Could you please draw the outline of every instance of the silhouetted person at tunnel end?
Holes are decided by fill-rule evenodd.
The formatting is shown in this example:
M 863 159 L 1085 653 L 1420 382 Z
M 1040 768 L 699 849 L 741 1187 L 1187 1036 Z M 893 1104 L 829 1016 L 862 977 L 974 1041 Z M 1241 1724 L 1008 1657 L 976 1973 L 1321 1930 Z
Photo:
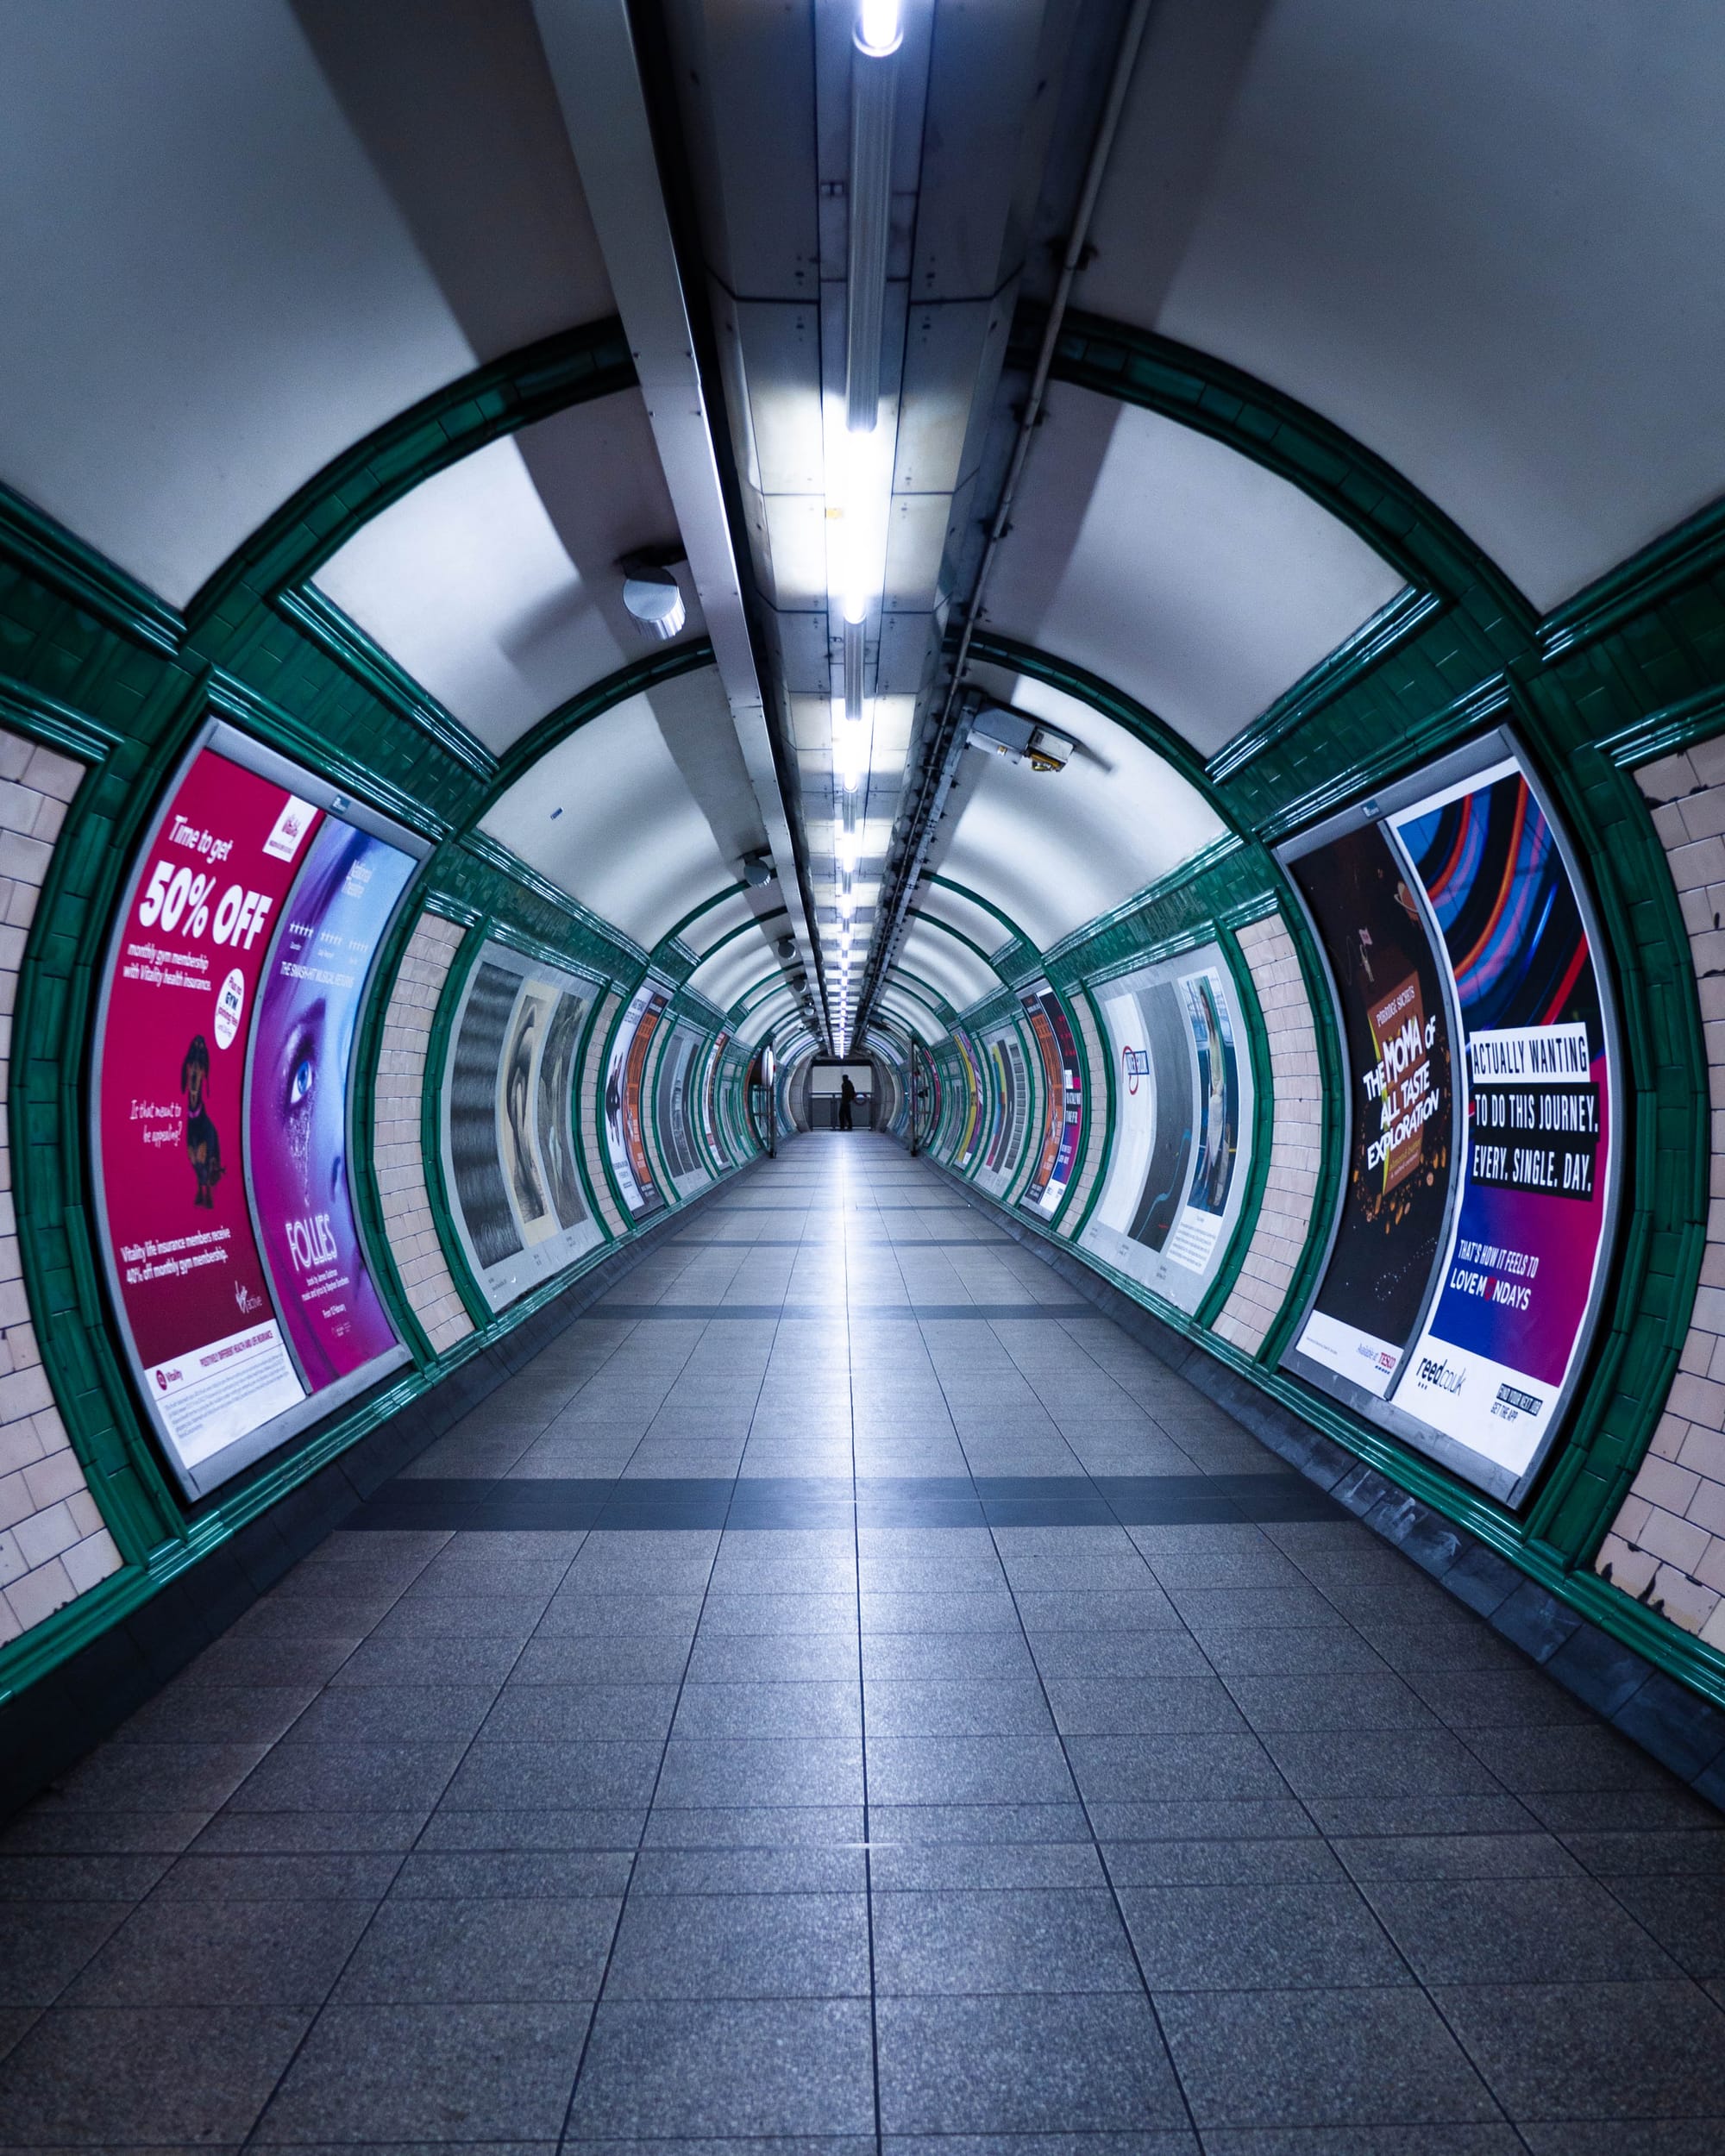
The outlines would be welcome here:
M 838 1128 L 844 1132 L 853 1130 L 853 1105 L 857 1096 L 857 1089 L 850 1075 L 847 1072 L 843 1077 L 839 1099 Z

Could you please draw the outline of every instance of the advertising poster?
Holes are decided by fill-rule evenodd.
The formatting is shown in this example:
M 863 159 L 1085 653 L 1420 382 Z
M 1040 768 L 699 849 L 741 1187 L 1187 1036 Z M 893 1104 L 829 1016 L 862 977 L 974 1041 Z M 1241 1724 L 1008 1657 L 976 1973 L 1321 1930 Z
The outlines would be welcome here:
M 1054 992 L 1045 985 L 1020 996 L 1044 1075 L 1044 1118 L 1038 1162 L 1019 1204 L 1047 1216 L 1057 1211 L 1076 1163 L 1082 1131 L 1083 1104 L 1082 1071 L 1066 1009 Z
M 260 987 L 252 1039 L 248 1136 L 253 1197 L 279 1310 L 306 1382 L 317 1393 L 397 1346 L 397 1340 L 362 1255 L 348 1178 L 350 1071 L 365 987 L 380 942 L 417 865 L 410 856 L 366 831 L 327 818 L 309 843 Z
M 1499 736 L 1399 788 L 1367 824 L 1310 842 L 1289 866 L 1311 910 L 1335 979 L 1351 1070 L 1353 1125 L 1349 1175 L 1331 1262 L 1291 1361 L 1314 1381 L 1340 1380 L 1369 1395 L 1363 1409 L 1497 1495 L 1518 1497 L 1551 1442 L 1584 1352 L 1600 1292 L 1618 1172 L 1614 1039 L 1581 895 L 1554 824 L 1506 737 Z
M 721 1068 L 729 1043 L 729 1034 L 721 1032 L 711 1044 L 701 1071 L 700 1093 L 703 1130 L 709 1149 L 722 1169 L 731 1166 L 730 1149 L 725 1138 L 719 1094 Z
M 1552 829 L 1517 765 L 1509 761 L 1390 818 L 1437 926 L 1460 1016 L 1466 1118 L 1458 1200 L 1436 1296 L 1396 1397 L 1400 1408 L 1517 1473 L 1530 1463 L 1584 1344 L 1584 1330 L 1603 1252 L 1613 1143 L 1613 1107 L 1600 987 L 1576 897 Z
M 353 1040 L 374 956 L 423 847 L 405 832 L 387 844 L 328 786 L 222 724 L 212 723 L 172 785 L 138 858 L 116 919 L 99 1003 L 92 1098 L 98 1239 L 139 1390 L 173 1470 L 190 1495 L 204 1495 L 405 1358 L 377 1295 L 361 1245 L 349 1181 L 348 1133 Z
M 1186 1189 L 1192 1162 L 1194 1131 L 1188 1040 L 1173 983 L 1166 979 L 1145 979 L 1135 986 L 1115 982 L 1101 993 L 1104 1021 L 1113 1044 L 1118 1073 L 1116 1153 L 1099 1218 L 1120 1213 L 1118 1232 L 1145 1250 L 1160 1253 L 1166 1244 Z
M 677 1181 L 707 1180 L 696 1146 L 691 1116 L 690 1083 L 700 1037 L 689 1027 L 678 1025 L 662 1050 L 655 1082 L 657 1127 L 669 1171 Z
M 1225 1257 L 1238 1221 L 1249 1164 L 1252 1093 L 1249 1060 L 1240 1052 L 1241 1019 L 1232 980 L 1219 949 L 1212 947 L 1116 978 L 1095 991 L 1113 1068 L 1115 1130 L 1102 1194 L 1081 1238 L 1084 1245 L 1182 1309 L 1195 1311 Z
M 657 1187 L 648 1156 L 643 1122 L 642 1089 L 649 1051 L 668 999 L 663 989 L 649 981 L 637 989 L 618 1026 L 609 1056 L 605 1093 L 605 1112 L 611 1159 L 627 1210 L 637 1219 L 666 1203 Z
M 580 1225 L 587 1217 L 575 1155 L 574 1098 L 578 1049 L 589 1005 L 581 998 L 565 991 L 557 997 L 539 1060 L 535 1127 L 549 1194 L 559 1228 L 566 1230 Z
M 450 1179 L 475 1271 L 481 1278 L 521 1251 L 524 1246 L 511 1202 L 499 1141 L 498 1104 L 506 1041 L 521 977 L 515 969 L 483 957 L 473 973 L 455 1031 L 446 1099 Z
M 1188 1196 L 1166 1246 L 1173 1261 L 1197 1272 L 1208 1267 L 1226 1218 L 1239 1144 L 1239 1075 L 1233 1029 L 1221 975 L 1214 968 L 1178 977 L 1175 986 L 1191 1037 L 1195 1068 L 1195 1153 Z
M 913 1050 L 912 1110 L 919 1141 L 926 1144 L 929 1134 L 939 1127 L 945 1108 L 939 1069 L 929 1053 L 918 1043 Z
M 536 1142 L 536 1064 L 547 1032 L 555 993 L 538 983 L 518 982 L 505 1037 L 498 1118 L 499 1148 L 512 1208 L 524 1244 L 543 1243 L 557 1228 L 549 1194 L 549 1178 L 543 1173 Z
M 1377 1399 L 1388 1395 L 1418 1326 L 1445 1229 L 1454 1153 L 1452 1052 L 1448 1006 L 1438 961 L 1402 859 L 1383 828 L 1366 824 L 1293 861 L 1291 869 L 1331 962 L 1340 1008 L 1352 1128 L 1342 1206 L 1330 1261 L 1297 1346 L 1300 1354 Z
M 536 1284 L 561 1270 L 603 1238 L 586 1205 L 575 1156 L 574 1087 L 580 1044 L 592 1003 L 590 986 L 496 942 L 487 942 L 467 978 L 456 1015 L 443 1100 L 443 1161 L 464 1250 L 474 1278 L 492 1309 L 500 1309 Z
M 963 1092 L 957 1107 L 961 1119 L 956 1146 L 955 1163 L 959 1169 L 969 1167 L 978 1150 L 983 1130 L 983 1081 L 968 1037 L 955 1028 L 951 1037 L 963 1073 Z
M 1030 1075 L 1016 1032 L 1001 1032 L 983 1044 L 994 1078 L 994 1112 L 982 1175 L 1002 1191 L 1016 1171 L 1021 1159 L 1029 1112 Z

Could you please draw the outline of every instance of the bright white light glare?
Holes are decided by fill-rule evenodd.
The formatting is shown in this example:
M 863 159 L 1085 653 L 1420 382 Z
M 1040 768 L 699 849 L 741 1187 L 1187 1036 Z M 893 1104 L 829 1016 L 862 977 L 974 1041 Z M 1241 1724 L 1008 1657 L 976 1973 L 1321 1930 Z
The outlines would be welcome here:
M 871 57 L 884 58 L 896 51 L 903 41 L 900 0 L 860 0 L 854 38 L 860 51 Z
M 841 835 L 835 849 L 836 856 L 843 870 L 847 874 L 854 874 L 860 856 L 860 849 L 856 837 L 853 832 Z
M 837 911 L 843 918 L 849 919 L 854 912 L 855 900 L 852 893 L 846 892 L 840 894 L 837 900 Z
M 847 622 L 862 623 L 882 593 L 887 534 L 891 498 L 890 429 L 850 432 L 837 409 L 830 406 L 826 427 L 829 562 L 829 588 Z

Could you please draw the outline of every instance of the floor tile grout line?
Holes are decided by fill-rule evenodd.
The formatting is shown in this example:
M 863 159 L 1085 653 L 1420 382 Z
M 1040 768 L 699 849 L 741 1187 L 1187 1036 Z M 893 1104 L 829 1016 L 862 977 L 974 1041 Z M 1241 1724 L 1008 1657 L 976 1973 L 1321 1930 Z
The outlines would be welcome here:
M 1202 2143 L 1192 2101 L 1144 1968 L 1138 1949 L 1120 1900 L 1120 1893 L 1103 1852 L 1088 1799 L 1072 1763 L 1064 1733 L 1061 1731 L 1019 1604 L 1017 1592 L 999 1545 L 996 1531 L 989 1528 L 990 1542 L 1011 1599 L 1023 1645 L 1029 1658 L 1069 1778 L 1108 1889 L 1116 1917 L 1169 2069 L 1180 2095 L 1188 2125 L 1201 2148 Z
M 1180 1618 L 1182 1628 L 1243 1718 L 1293 1801 L 1305 1816 L 1312 1830 L 1336 1863 L 1382 1938 L 1407 1973 L 1408 1984 L 1388 1987 L 1400 1990 L 1416 1988 L 1438 2018 L 1466 2065 L 1500 2115 L 1498 2122 L 1506 2125 L 1524 2147 L 1527 2146 L 1509 2109 L 1458 2033 L 1439 2002 L 1407 1956 L 1358 1882 L 1334 1850 L 1332 1837 L 1325 1831 L 1311 1808 L 1310 1802 L 1294 1788 L 1254 1725 L 1245 1716 L 1226 1673 L 1216 1666 L 1201 1639 Z M 1332 1604 L 1348 1628 L 1376 1656 L 1377 1649 L 1353 1623 L 1346 1612 L 1332 1601 Z M 1138 1553 L 1161 1592 L 1167 1595 L 1168 1590 L 1157 1575 L 1152 1560 L 1139 1547 Z M 1303 1573 L 1305 1569 L 1288 1551 L 1278 1552 Z M 1113 1874 L 1104 1857 L 1104 1869 Z M 1181 1617 L 1176 1606 L 1176 1615 Z
M 631 1853 L 616 1919 L 595 1991 L 569 2090 L 558 2142 L 560 2149 L 569 2143 L 578 2093 L 593 2039 L 639 1864 L 676 1724 L 717 1564 L 723 1549 L 722 1529 L 715 1536 L 699 1607 L 695 1618 L 653 1781 L 643 1813 L 641 1829 Z
M 864 1905 L 869 1971 L 869 1999 L 873 2136 L 876 2156 L 883 2150 L 883 2111 L 881 2081 L 871 1812 L 868 1760 L 867 1694 L 861 1610 L 862 1562 L 857 1496 L 854 1339 L 850 1318 L 850 1255 L 848 1228 L 840 1238 L 845 1292 L 848 1395 L 850 1404 L 852 1501 L 851 1511 L 856 1622 L 859 1761 L 861 1777 Z M 841 1184 L 848 1188 L 849 1158 L 841 1156 Z
M 257 2135 L 276 2098 L 281 2094 L 293 2070 L 332 2003 L 338 1988 L 376 1923 L 393 1887 L 411 1858 L 418 1852 L 424 1833 L 474 1748 L 509 1679 L 506 1673 L 492 1703 L 466 1743 L 429 1808 L 408 1849 L 404 1852 L 388 1887 L 378 1899 L 319 2004 L 313 2010 L 292 2053 L 238 2145 L 242 2153 L 257 2147 Z M 588 1538 L 585 1532 L 571 1552 L 558 1583 L 546 1600 L 548 1608 Z M 530 1640 L 536 1636 L 544 1612 L 522 1642 L 510 1666 L 511 1671 L 518 1666 Z M 446 1551 L 455 1538 L 453 1532 L 443 1546 Z

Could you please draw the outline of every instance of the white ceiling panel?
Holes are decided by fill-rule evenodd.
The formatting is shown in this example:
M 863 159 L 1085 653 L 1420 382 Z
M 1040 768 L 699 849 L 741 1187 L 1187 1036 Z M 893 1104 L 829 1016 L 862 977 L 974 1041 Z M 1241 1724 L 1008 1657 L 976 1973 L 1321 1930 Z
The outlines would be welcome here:
M 990 624 L 1085 667 L 1127 692 L 1208 755 L 1237 733 L 1402 589 L 1402 579 L 1344 525 L 1297 489 L 1226 446 L 1158 416 L 1070 385 L 1054 385 L 988 599 Z
M 781 968 L 760 933 L 751 931 L 728 944 L 691 975 L 691 985 L 720 1008 L 728 1010 L 747 990 Z
M 1290 392 L 1352 432 L 1432 495 L 1540 606 L 1550 606 L 1716 496 L 1725 484 L 1725 279 L 1703 270 L 1725 254 L 1725 9 L 1706 0 L 1279 0 L 1272 6 L 1174 0 L 1158 9 L 1092 233 L 1097 254 L 1078 284 L 1076 303 L 1214 353 Z
M 924 1003 L 913 998 L 900 987 L 889 981 L 878 998 L 880 1008 L 906 1025 L 926 1044 L 932 1044 L 944 1037 L 948 1029 Z
M 919 886 L 914 911 L 925 912 L 958 930 L 984 953 L 996 953 L 1010 941 L 1009 932 L 995 917 L 984 907 L 962 893 L 926 881 Z
M 782 989 L 763 999 L 760 1005 L 744 1015 L 737 1025 L 737 1037 L 745 1043 L 757 1042 L 781 1025 L 801 1024 L 795 1012 L 794 1002 L 788 989 Z
M 633 698 L 590 722 L 552 749 L 504 794 L 483 820 L 482 828 L 543 875 L 648 949 L 684 913 L 727 879 L 727 863 L 666 739 L 665 726 L 681 726 L 691 706 L 706 700 L 713 726 L 730 724 L 717 675 L 709 668 Z
M 319 570 L 317 586 L 494 752 L 502 750 L 569 697 L 649 649 L 623 606 L 619 554 L 675 535 L 675 523 L 640 394 L 631 391 L 574 408 L 484 448 L 433 477 L 364 527 Z M 686 585 L 690 616 L 685 637 L 699 633 L 698 610 Z
M 994 993 L 1001 986 L 999 977 L 969 950 L 939 928 L 917 922 L 913 917 L 899 948 L 898 961 L 935 988 L 956 1011 L 962 1012 L 981 998 Z
M 711 908 L 680 932 L 680 941 L 698 955 L 704 954 L 759 909 L 750 901 L 765 897 L 774 891 L 770 885 L 761 891 L 734 893 Z
M 1118 724 L 1060 692 L 1021 677 L 1001 680 L 1001 690 L 1017 708 L 1033 713 L 1076 739 L 1080 749 L 1057 774 L 1039 774 L 974 748 L 963 756 L 932 865 L 1000 906 L 1043 950 L 1117 906 L 1224 835 L 1225 826 L 1201 793 L 1160 755 Z
M 480 360 L 612 310 L 608 285 L 525 0 L 423 0 L 411 10 L 354 7 L 342 0 L 184 0 L 146 7 L 117 0 L 60 0 L 5 9 L 0 91 L 0 477 L 172 603 L 182 604 L 288 496 L 339 452 Z

